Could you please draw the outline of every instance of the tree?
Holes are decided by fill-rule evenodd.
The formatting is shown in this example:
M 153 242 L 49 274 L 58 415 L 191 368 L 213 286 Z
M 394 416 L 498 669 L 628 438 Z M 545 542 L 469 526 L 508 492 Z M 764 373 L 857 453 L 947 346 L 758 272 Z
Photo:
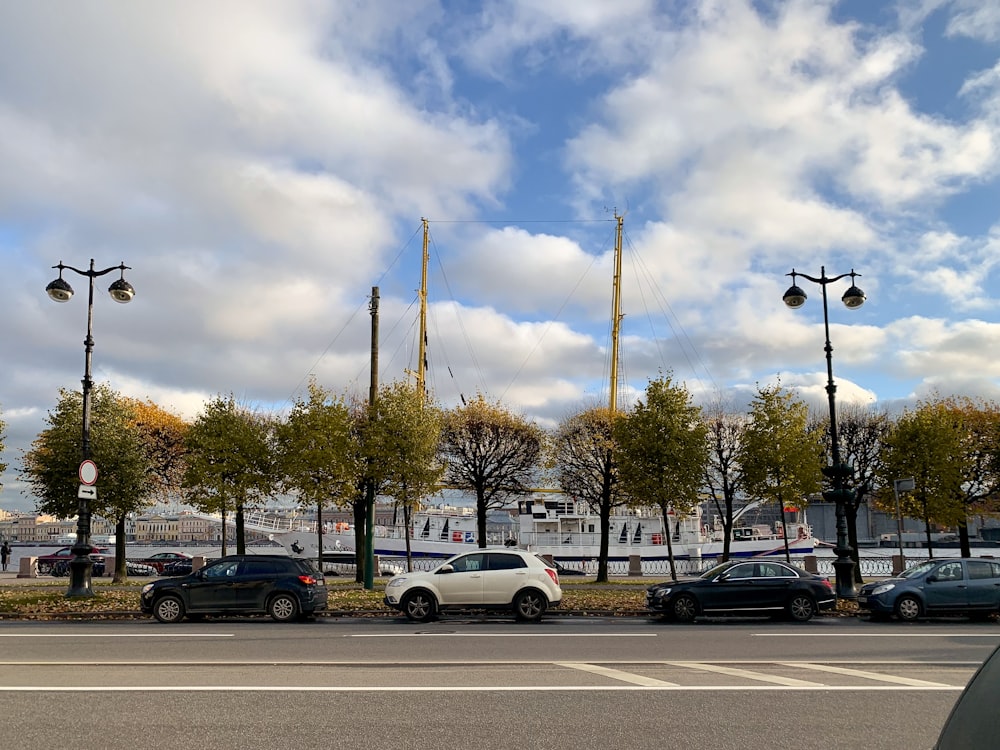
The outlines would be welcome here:
M 786 558 L 790 560 L 785 519 L 785 505 L 788 500 L 803 504 L 805 497 L 820 490 L 823 449 L 820 440 L 808 430 L 808 411 L 806 405 L 780 385 L 760 387 L 751 405 L 750 422 L 745 432 L 739 458 L 743 471 L 744 485 L 748 496 L 759 498 L 766 502 L 776 502 L 780 506 Z
M 749 424 L 749 419 L 746 414 L 727 411 L 720 399 L 707 415 L 703 415 L 708 446 L 708 461 L 706 465 L 704 480 L 712 502 L 721 520 L 723 528 L 723 546 L 722 561 L 728 561 L 731 547 L 735 499 L 743 492 L 743 471 L 739 459 L 744 434 Z
M 645 401 L 638 401 L 632 411 L 614 422 L 614 433 L 622 492 L 630 498 L 630 503 L 644 505 L 655 503 L 662 513 L 667 540 L 671 577 L 676 580 L 676 571 L 672 548 L 671 515 L 678 519 L 690 513 L 699 504 L 699 495 L 708 460 L 707 430 L 700 418 L 701 409 L 691 404 L 690 394 L 685 387 L 674 385 L 668 376 L 648 382 Z
M 236 403 L 232 395 L 226 398 L 219 396 L 209 402 L 187 433 L 187 457 L 183 482 L 189 503 L 205 512 L 220 512 L 222 519 L 222 554 L 226 555 L 227 543 L 226 516 L 230 508 L 235 509 L 237 554 L 245 554 L 245 537 L 243 525 L 244 508 L 259 501 L 275 489 L 277 482 L 274 477 L 271 425 L 264 416 Z
M 428 403 L 416 385 L 404 382 L 394 382 L 381 387 L 376 401 L 374 418 L 367 428 L 364 438 L 364 451 L 372 466 L 377 468 L 374 477 L 384 494 L 394 498 L 403 511 L 405 528 L 409 529 L 412 511 L 418 507 L 421 500 L 431 494 L 440 481 L 444 470 L 438 454 L 442 431 L 442 417 L 438 408 Z M 406 540 L 407 568 L 412 569 L 410 538 L 407 533 Z
M 930 526 L 932 522 L 951 526 L 965 520 L 965 512 L 961 499 L 964 471 L 961 459 L 964 450 L 962 429 L 943 401 L 918 402 L 917 408 L 905 410 L 885 439 L 881 481 L 883 486 L 891 487 L 895 478 L 914 477 L 914 490 L 899 499 L 903 514 L 923 518 L 929 553 L 933 556 Z
M 124 517 L 144 507 L 156 491 L 152 462 L 147 453 L 132 401 L 121 397 L 107 385 L 96 385 L 91 394 L 91 418 L 90 422 L 91 456 L 99 468 L 97 499 L 90 501 L 90 511 L 116 521 L 120 541 L 116 546 L 115 583 L 126 579 L 124 532 Z M 41 432 L 23 457 L 22 476 L 38 499 L 37 506 L 39 511 L 65 518 L 78 513 L 77 489 L 79 484 L 78 469 L 82 455 L 82 393 L 61 390 L 57 405 L 46 417 L 47 428 Z
M 308 400 L 299 399 L 286 420 L 278 426 L 276 433 L 277 445 L 277 460 L 283 488 L 297 495 L 301 505 L 316 508 L 319 557 L 317 563 L 322 571 L 323 527 L 323 508 L 331 503 L 341 507 L 346 506 L 357 482 L 360 469 L 360 451 L 350 409 L 343 399 L 337 398 L 315 382 L 310 381 Z
M 161 407 L 150 400 L 142 401 L 135 399 L 125 398 L 126 402 L 133 412 L 137 429 L 149 462 L 150 478 L 154 487 L 154 495 L 165 501 L 177 495 L 181 490 L 184 471 L 185 439 L 189 424 L 181 417 Z
M 597 578 L 597 582 L 607 582 L 610 520 L 613 510 L 626 504 L 628 498 L 620 491 L 615 453 L 614 424 L 618 416 L 608 408 L 596 407 L 571 416 L 562 422 L 554 435 L 552 451 L 559 485 L 566 494 L 575 499 L 583 500 L 599 516 L 600 532 L 600 545 Z
M 529 494 L 543 454 L 544 438 L 541 429 L 521 417 L 514 415 L 498 403 L 489 404 L 481 394 L 470 402 L 446 413 L 441 438 L 440 449 L 445 465 L 446 484 L 475 494 L 477 511 L 477 528 L 479 547 L 486 547 L 486 520 L 488 510 L 502 508 L 511 497 Z
M 892 426 L 892 420 L 884 409 L 869 405 L 848 404 L 838 407 L 837 416 L 839 445 L 842 461 L 852 468 L 851 492 L 844 504 L 845 517 L 851 556 L 855 563 L 854 578 L 856 583 L 863 583 L 859 555 L 857 520 L 859 508 L 874 497 L 878 489 L 881 470 L 883 443 Z M 829 416 L 813 420 L 809 430 L 821 436 L 830 452 Z

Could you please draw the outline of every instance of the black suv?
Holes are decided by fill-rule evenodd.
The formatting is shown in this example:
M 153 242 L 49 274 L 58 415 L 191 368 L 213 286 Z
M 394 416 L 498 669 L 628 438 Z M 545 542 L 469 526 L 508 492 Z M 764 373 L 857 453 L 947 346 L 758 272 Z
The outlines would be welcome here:
M 192 619 L 204 615 L 253 614 L 269 614 L 274 620 L 283 622 L 306 617 L 327 608 L 328 592 L 323 575 L 318 572 L 310 560 L 292 558 L 280 555 L 232 555 L 216 560 L 188 576 L 151 582 L 141 589 L 140 604 L 143 612 L 152 615 L 161 622 L 171 623 L 181 621 L 186 615 Z

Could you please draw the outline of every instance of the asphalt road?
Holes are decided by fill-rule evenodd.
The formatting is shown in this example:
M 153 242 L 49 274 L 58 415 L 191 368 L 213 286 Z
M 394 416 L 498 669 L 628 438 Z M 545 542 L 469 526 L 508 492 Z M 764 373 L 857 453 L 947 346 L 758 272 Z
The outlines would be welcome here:
M 0 732 L 5 746 L 24 750 L 70 746 L 81 748 L 394 748 L 534 748 L 578 750 L 591 748 L 806 749 L 910 750 L 930 747 L 964 684 L 1000 640 L 1000 624 L 945 621 L 908 625 L 822 617 L 804 625 L 742 620 L 676 626 L 642 618 L 549 619 L 533 626 L 500 619 L 447 619 L 421 626 L 398 620 L 326 619 L 282 626 L 265 620 L 206 621 L 168 626 L 153 622 L 0 622 Z

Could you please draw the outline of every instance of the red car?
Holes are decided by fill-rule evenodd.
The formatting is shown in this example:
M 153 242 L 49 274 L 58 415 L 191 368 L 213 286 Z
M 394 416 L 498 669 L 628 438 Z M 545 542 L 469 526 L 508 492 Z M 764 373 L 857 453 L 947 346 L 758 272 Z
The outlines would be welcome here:
M 191 563 L 191 556 L 177 552 L 160 552 L 145 558 L 130 560 L 130 561 L 150 566 L 155 568 L 157 574 L 161 574 L 165 566 L 181 562 Z
M 38 575 L 44 575 L 65 576 L 69 574 L 69 563 L 74 557 L 72 547 L 65 547 L 52 554 L 37 557 L 36 563 Z M 90 558 L 93 562 L 92 575 L 97 576 L 104 575 L 106 564 L 104 555 L 108 552 L 107 548 L 100 548 L 92 546 Z

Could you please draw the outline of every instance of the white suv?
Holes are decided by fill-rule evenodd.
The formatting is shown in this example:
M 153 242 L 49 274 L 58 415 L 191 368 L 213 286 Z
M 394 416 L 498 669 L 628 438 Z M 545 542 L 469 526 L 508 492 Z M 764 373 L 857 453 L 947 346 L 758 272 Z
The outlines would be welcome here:
M 477 550 L 456 555 L 431 571 L 406 573 L 395 576 L 386 585 L 384 601 L 389 607 L 402 611 L 409 620 L 425 622 L 435 617 L 441 610 L 451 608 L 467 608 L 510 609 L 519 621 L 538 621 L 548 607 L 557 606 L 562 598 L 557 569 L 535 553 L 507 548 Z

